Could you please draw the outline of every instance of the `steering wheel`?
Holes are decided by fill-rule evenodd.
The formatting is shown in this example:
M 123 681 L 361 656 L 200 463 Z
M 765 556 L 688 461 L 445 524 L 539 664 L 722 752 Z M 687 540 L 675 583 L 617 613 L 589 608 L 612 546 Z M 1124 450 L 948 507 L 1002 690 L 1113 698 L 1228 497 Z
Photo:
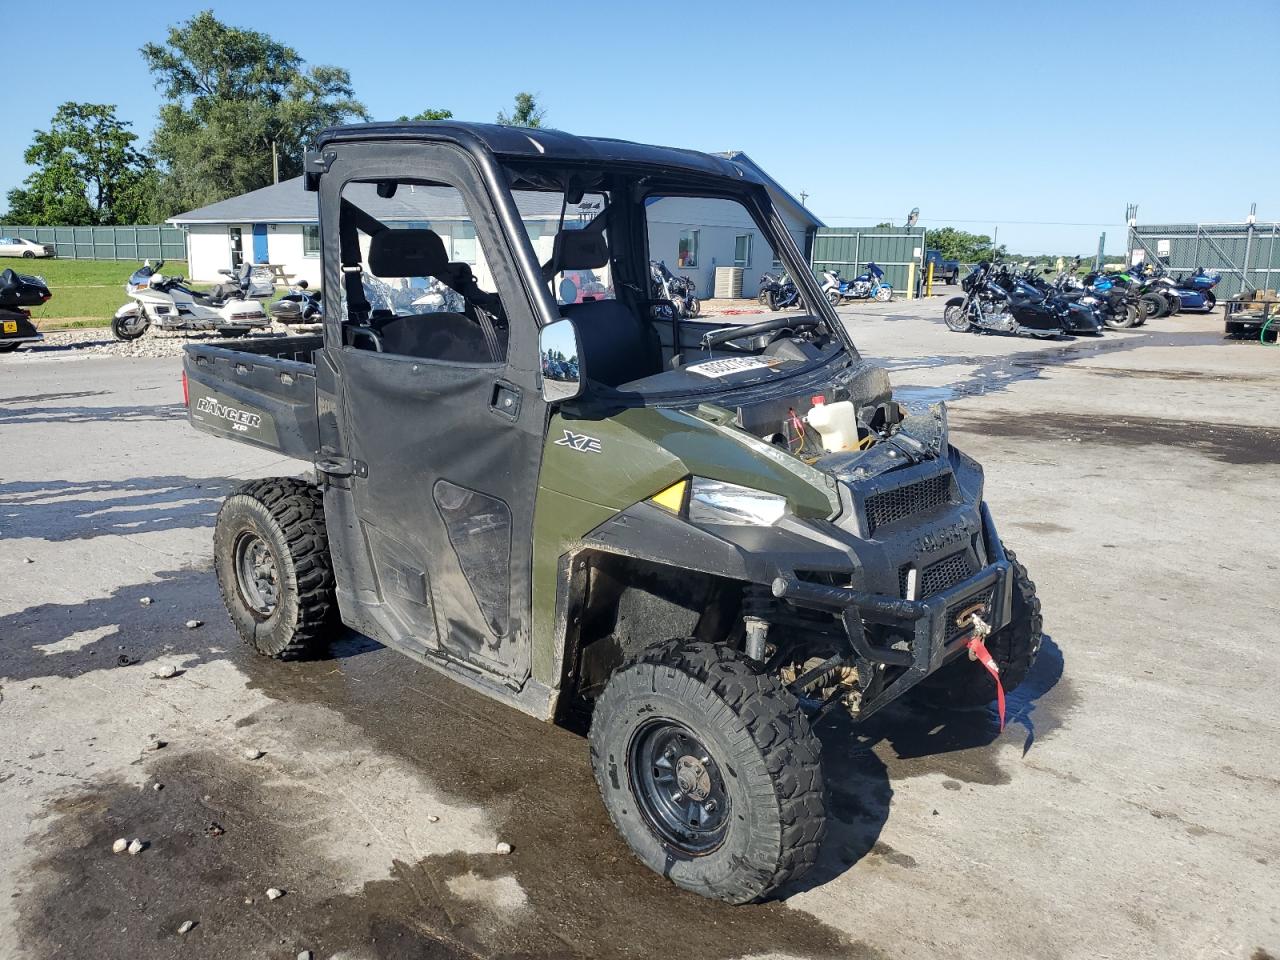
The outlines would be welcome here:
M 813 328 L 823 323 L 823 319 L 811 317 L 780 317 L 757 323 L 710 332 L 702 338 L 701 347 L 707 349 L 735 340 L 765 333 L 787 329 L 799 330 Z

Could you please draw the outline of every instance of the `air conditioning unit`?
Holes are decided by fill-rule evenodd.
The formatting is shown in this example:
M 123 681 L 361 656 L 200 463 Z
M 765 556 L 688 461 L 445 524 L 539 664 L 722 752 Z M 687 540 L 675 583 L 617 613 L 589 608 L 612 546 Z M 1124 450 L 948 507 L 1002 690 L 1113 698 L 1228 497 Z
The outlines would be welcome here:
M 716 299 L 737 299 L 742 297 L 744 267 L 717 267 L 715 271 L 714 295 Z

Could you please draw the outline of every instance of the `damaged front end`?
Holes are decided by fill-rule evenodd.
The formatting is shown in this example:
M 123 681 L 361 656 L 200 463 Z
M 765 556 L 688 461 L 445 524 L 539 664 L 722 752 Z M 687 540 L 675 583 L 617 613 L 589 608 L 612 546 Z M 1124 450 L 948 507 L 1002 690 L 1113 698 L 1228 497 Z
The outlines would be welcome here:
M 646 436 L 682 456 L 672 465 L 680 477 L 594 528 L 575 552 L 578 586 L 562 609 L 570 664 L 582 653 L 581 685 L 587 693 L 620 662 L 659 632 L 729 643 L 781 678 L 813 716 L 840 708 L 863 720 L 955 657 L 966 655 L 966 644 L 978 628 L 999 629 L 1010 620 L 1011 568 L 983 499 L 981 466 L 949 444 L 945 406 L 907 413 L 893 400 L 884 372 L 858 364 L 853 373 L 805 399 L 769 397 L 735 407 L 714 403 L 664 414 L 664 432 Z M 858 435 L 850 450 L 827 451 L 808 425 L 813 407 L 849 401 L 855 408 Z M 573 629 L 575 622 L 589 625 L 585 636 Z M 632 425 L 649 423 L 636 411 Z

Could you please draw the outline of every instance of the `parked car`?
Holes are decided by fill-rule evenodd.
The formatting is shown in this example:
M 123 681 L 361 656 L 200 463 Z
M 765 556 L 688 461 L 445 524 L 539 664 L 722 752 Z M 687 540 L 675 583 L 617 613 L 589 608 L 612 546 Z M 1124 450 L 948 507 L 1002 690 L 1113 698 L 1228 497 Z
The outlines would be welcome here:
M 959 261 L 943 258 L 939 250 L 926 250 L 923 269 L 927 277 L 929 264 L 933 263 L 933 281 L 944 282 L 952 286 L 958 282 L 960 267 Z
M 10 237 L 0 239 L 0 256 L 30 258 L 56 257 L 56 247 L 52 244 L 44 244 L 24 238 Z

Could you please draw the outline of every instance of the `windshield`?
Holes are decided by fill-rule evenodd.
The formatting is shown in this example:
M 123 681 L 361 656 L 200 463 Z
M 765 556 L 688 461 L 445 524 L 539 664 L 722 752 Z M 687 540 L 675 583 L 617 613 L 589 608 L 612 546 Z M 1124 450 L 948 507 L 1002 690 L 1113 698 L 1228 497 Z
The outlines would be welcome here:
M 521 164 L 508 169 L 508 179 L 546 289 L 560 316 L 573 320 L 581 345 L 581 372 L 591 391 L 626 395 L 634 401 L 673 400 L 787 381 L 849 354 L 845 335 L 797 251 L 805 246 L 807 222 L 772 211 L 767 195 L 732 182 L 700 181 L 705 189 L 632 169 L 583 171 Z

